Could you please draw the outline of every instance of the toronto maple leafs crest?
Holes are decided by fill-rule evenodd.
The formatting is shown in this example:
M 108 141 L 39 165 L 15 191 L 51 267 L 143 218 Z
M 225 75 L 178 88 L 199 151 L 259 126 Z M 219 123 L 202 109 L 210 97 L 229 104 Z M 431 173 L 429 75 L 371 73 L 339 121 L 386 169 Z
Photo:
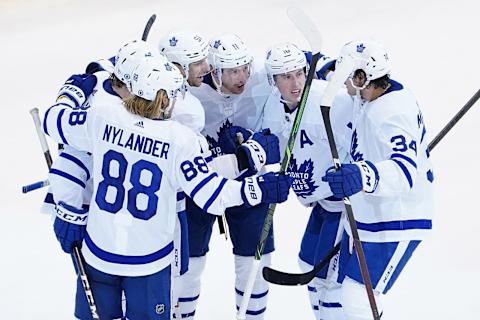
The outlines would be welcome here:
M 169 39 L 169 42 L 170 46 L 174 47 L 174 45 L 175 47 L 178 41 L 175 37 L 171 37 L 173 38 Z
M 292 156 L 287 172 L 293 179 L 292 188 L 298 197 L 305 198 L 312 195 L 319 186 L 315 185 L 313 174 L 314 164 L 311 159 L 305 160 L 299 167 L 297 164 L 297 160 Z
M 166 70 L 168 71 L 172 71 L 172 66 L 168 63 L 167 63 L 164 65 Z
M 221 44 L 221 41 L 220 40 L 216 40 L 214 43 L 213 47 L 216 49 L 218 49 Z
M 227 119 L 218 130 L 216 133 L 217 133 L 216 137 L 213 137 L 209 135 L 206 135 L 206 139 L 208 143 L 214 157 L 220 156 L 220 155 L 224 154 L 222 143 L 219 138 L 220 137 L 224 136 L 226 134 L 226 130 L 232 126 L 232 123 Z
M 360 161 L 364 160 L 363 155 L 363 154 L 359 152 L 358 147 L 358 137 L 356 129 L 355 129 L 352 135 L 351 144 L 351 148 L 350 153 L 353 160 L 354 161 Z
M 362 42 L 361 44 L 357 45 L 357 47 L 356 51 L 360 53 L 362 53 L 365 49 L 366 48 Z

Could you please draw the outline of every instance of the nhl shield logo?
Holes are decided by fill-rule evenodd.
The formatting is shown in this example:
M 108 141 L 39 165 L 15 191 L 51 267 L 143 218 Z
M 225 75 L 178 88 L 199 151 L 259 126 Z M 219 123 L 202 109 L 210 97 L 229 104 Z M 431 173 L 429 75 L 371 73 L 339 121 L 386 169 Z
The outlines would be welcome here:
M 155 310 L 156 314 L 160 314 L 159 315 L 164 313 L 165 309 L 165 305 L 163 304 L 157 304 L 155 308 Z

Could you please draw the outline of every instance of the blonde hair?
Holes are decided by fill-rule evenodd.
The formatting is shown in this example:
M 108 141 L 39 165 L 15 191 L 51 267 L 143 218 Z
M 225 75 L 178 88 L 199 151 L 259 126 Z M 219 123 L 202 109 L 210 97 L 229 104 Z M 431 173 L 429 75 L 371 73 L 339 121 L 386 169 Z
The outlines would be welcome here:
M 125 100 L 124 104 L 127 110 L 132 113 L 146 118 L 153 119 L 164 119 L 164 110 L 168 105 L 164 106 L 162 105 L 166 92 L 162 89 L 157 92 L 155 100 L 151 101 L 145 99 L 137 96 L 133 96 Z

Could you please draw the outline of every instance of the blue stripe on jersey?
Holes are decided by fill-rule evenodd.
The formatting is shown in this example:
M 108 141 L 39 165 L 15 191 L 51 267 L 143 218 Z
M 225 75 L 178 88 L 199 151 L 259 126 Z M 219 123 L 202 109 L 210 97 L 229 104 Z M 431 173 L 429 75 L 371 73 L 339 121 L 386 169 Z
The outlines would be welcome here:
M 367 223 L 357 222 L 357 226 L 359 230 L 363 230 L 373 232 L 387 231 L 398 230 L 423 229 L 432 229 L 432 220 L 418 219 L 420 220 L 407 220 L 391 221 L 371 223 Z
M 194 297 L 180 297 L 178 298 L 178 302 L 191 302 L 197 300 L 199 297 L 199 295 L 198 295 Z
M 211 180 L 215 177 L 219 175 L 218 174 L 214 172 L 205 178 L 199 183 L 197 185 L 192 191 L 189 197 L 193 199 L 196 193 L 205 185 Z
M 62 152 L 59 156 L 69 160 L 75 163 L 76 164 L 85 171 L 87 176 L 87 180 L 91 179 L 90 178 L 90 173 L 88 169 L 82 161 L 72 155 L 65 152 Z
M 185 193 L 183 192 L 177 192 L 176 200 L 179 201 L 184 200 L 185 198 Z
M 68 145 L 68 143 L 65 138 L 62 127 L 61 123 L 63 115 L 65 111 L 65 109 L 62 109 L 59 113 L 57 119 L 57 128 L 60 136 L 63 142 L 63 143 Z
M 54 200 L 53 194 L 50 192 L 48 192 L 44 200 L 44 203 L 55 205 L 56 205 L 55 201 Z M 83 204 L 81 208 L 88 211 L 89 209 L 89 205 L 87 204 Z
M 410 163 L 410 164 L 416 168 L 417 168 L 416 162 L 412 159 L 409 157 L 399 153 L 393 153 L 390 158 L 392 159 L 395 158 L 399 158 L 405 160 Z
M 43 130 L 45 134 L 49 135 L 47 126 L 47 122 L 46 120 L 48 117 L 49 113 L 53 107 L 50 107 L 46 112 L 44 116 L 43 126 Z
M 84 182 L 77 178 L 63 171 L 53 168 L 54 169 L 50 169 L 50 173 L 53 174 L 63 177 L 66 179 L 71 181 L 79 185 L 83 188 L 86 186 Z
M 407 179 L 410 187 L 411 188 L 413 187 L 413 183 L 412 178 L 408 170 L 402 162 L 396 159 L 390 159 L 393 161 L 398 165 L 403 172 Z
M 98 247 L 92 240 L 87 232 L 84 239 L 85 243 L 89 249 L 96 257 L 100 259 L 111 263 L 124 264 L 137 265 L 151 263 L 161 259 L 165 257 L 172 252 L 174 246 L 173 241 L 166 245 L 166 246 L 155 252 L 147 255 L 139 256 L 128 256 L 111 253 L 104 250 Z
M 209 199 L 208 199 L 203 208 L 204 211 L 208 212 L 208 210 L 211 205 L 217 198 L 227 181 L 224 177 L 215 191 Z
M 268 290 L 264 292 L 259 294 L 251 294 L 250 298 L 253 299 L 258 299 L 263 297 L 267 295 L 269 291 Z M 244 292 L 236 288 L 235 287 L 235 291 L 238 295 L 243 296 L 244 294 Z

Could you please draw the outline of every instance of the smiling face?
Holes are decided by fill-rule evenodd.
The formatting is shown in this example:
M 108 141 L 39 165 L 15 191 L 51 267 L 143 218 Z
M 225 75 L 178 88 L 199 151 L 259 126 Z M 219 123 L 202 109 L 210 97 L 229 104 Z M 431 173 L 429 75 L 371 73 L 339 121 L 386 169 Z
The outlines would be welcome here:
M 234 68 L 226 68 L 222 69 L 221 76 L 221 84 L 222 82 L 221 90 L 223 93 L 230 94 L 239 94 L 243 93 L 247 81 L 250 76 L 250 63 L 242 66 Z
M 189 67 L 188 68 L 188 76 L 187 81 L 190 86 L 194 87 L 198 87 L 202 84 L 203 78 L 203 77 L 211 71 L 207 58 L 205 58 L 201 60 L 196 62 L 190 63 Z
M 282 74 L 274 75 L 274 79 L 275 83 L 279 90 L 288 107 L 292 109 L 296 107 L 300 100 L 302 95 L 306 79 L 306 75 L 304 69 L 298 69 Z

